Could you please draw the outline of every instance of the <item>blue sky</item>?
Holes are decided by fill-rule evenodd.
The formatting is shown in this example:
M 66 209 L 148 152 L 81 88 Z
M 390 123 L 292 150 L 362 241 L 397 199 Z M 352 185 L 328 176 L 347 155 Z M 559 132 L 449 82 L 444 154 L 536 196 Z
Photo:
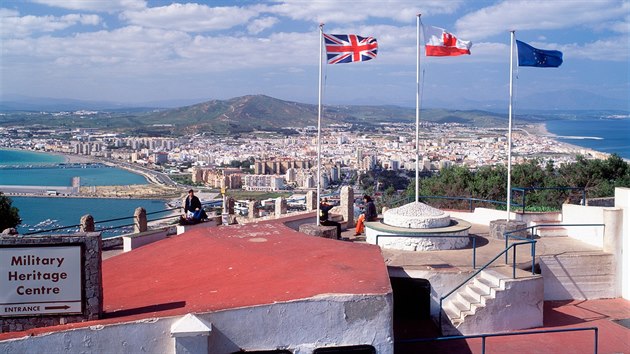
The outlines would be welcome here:
M 1 73 L 1 94 L 132 103 L 186 99 L 198 100 L 223 99 L 250 94 L 264 94 L 282 99 L 310 103 L 317 103 L 319 23 L 324 23 L 325 33 L 352 33 L 377 37 L 379 44 L 378 58 L 368 62 L 325 66 L 324 102 L 339 104 L 386 104 L 411 106 L 415 103 L 416 72 L 416 14 L 421 12 L 423 24 L 445 28 L 459 38 L 473 42 L 470 56 L 450 57 L 422 57 L 421 66 L 424 71 L 423 105 L 456 107 L 463 101 L 508 101 L 510 30 L 516 30 L 516 38 L 539 48 L 561 50 L 564 54 L 564 64 L 558 69 L 518 68 L 515 84 L 516 97 L 575 90 L 627 101 L 630 96 L 630 0 L 570 1 L 462 1 L 458 0 L 398 1 L 345 1 L 341 0 L 235 1 L 49 0 L 4 0 L 0 3 Z

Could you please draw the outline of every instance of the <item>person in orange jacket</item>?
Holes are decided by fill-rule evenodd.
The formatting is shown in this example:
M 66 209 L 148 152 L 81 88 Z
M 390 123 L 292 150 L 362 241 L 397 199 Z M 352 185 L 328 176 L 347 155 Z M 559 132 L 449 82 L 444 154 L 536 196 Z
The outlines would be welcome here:
M 364 195 L 363 200 L 365 204 L 363 213 L 358 217 L 355 230 L 355 236 L 361 235 L 364 231 L 364 225 L 365 221 L 376 221 L 378 218 L 376 207 L 372 199 L 369 195 Z

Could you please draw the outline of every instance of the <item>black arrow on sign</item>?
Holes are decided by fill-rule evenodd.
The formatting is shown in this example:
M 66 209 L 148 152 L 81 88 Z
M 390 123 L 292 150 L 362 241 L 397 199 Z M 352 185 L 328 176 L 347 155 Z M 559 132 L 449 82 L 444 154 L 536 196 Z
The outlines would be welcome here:
M 66 305 L 62 305 L 64 306 L 45 306 L 45 310 L 65 310 L 70 308 L 70 306 Z

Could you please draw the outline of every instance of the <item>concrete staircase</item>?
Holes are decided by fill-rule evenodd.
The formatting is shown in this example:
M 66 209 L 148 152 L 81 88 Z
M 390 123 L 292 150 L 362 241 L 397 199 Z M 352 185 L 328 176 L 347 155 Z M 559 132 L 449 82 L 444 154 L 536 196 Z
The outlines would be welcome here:
M 517 278 L 512 280 L 512 267 L 497 267 L 481 271 L 478 275 L 443 302 L 443 310 L 441 328 L 444 335 L 469 335 L 510 331 L 537 327 L 543 325 L 543 280 L 540 275 L 536 275 L 517 269 Z

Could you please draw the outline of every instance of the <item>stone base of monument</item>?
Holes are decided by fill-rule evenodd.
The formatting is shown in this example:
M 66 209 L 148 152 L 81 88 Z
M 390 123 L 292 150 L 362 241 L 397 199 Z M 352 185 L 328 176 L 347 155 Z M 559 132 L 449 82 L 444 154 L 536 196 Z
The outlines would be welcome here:
M 496 220 L 490 221 L 489 228 L 489 237 L 502 240 L 505 239 L 504 234 L 506 232 L 518 230 L 522 230 L 517 232 L 510 234 L 512 235 L 524 238 L 528 238 L 528 234 L 527 230 L 524 230 L 527 226 L 526 222 L 513 220 L 508 221 L 504 219 Z
M 471 224 L 463 220 L 451 218 L 448 226 L 432 228 L 407 228 L 388 225 L 380 221 L 365 223 L 366 237 L 366 243 L 375 244 L 383 248 L 411 251 L 423 251 L 444 250 L 459 249 L 467 247 L 470 241 L 468 235 Z
M 336 226 L 327 226 L 312 224 L 303 224 L 299 226 L 299 232 L 309 235 L 314 236 L 333 239 L 337 239 L 337 230 Z

